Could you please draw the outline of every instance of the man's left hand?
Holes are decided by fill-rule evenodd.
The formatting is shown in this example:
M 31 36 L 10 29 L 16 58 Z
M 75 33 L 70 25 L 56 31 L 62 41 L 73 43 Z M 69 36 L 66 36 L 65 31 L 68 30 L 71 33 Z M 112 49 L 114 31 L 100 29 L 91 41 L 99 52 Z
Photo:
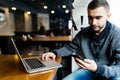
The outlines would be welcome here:
M 75 58 L 75 59 L 80 67 L 84 69 L 90 70 L 94 72 L 97 70 L 97 65 L 94 60 L 86 59 L 84 59 L 84 61 L 77 58 Z

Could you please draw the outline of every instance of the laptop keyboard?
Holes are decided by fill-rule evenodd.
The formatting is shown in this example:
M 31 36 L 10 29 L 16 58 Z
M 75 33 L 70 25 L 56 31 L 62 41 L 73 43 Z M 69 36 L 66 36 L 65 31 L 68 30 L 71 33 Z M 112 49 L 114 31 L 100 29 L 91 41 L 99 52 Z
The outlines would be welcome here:
M 31 69 L 43 67 L 45 67 L 45 65 L 36 58 L 32 58 L 30 59 L 25 59 L 26 63 L 28 63 L 28 65 L 29 65 Z

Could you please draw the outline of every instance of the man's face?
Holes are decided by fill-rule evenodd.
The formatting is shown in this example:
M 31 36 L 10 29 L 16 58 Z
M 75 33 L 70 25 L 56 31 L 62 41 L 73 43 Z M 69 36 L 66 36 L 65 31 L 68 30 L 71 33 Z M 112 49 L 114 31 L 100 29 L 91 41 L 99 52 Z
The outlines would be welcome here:
M 107 12 L 105 8 L 101 6 L 102 7 L 99 7 L 95 9 L 88 9 L 88 21 L 90 25 L 90 26 L 92 29 L 93 30 L 97 33 L 95 34 L 99 34 L 98 35 L 102 32 L 105 27 L 107 19 L 110 17 L 110 13 Z

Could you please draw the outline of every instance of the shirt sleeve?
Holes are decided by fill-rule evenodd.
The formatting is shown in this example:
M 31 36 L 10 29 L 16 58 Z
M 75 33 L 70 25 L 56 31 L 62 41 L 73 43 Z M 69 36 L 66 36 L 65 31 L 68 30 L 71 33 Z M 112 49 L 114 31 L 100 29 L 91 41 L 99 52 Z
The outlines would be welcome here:
M 73 41 L 69 43 L 71 44 L 68 44 L 63 47 L 62 48 L 53 50 L 52 52 L 56 54 L 54 55 L 61 56 L 68 56 L 75 52 L 79 46 L 79 39 L 78 41 L 79 37 L 79 34 L 77 34 L 73 40 L 71 40 Z

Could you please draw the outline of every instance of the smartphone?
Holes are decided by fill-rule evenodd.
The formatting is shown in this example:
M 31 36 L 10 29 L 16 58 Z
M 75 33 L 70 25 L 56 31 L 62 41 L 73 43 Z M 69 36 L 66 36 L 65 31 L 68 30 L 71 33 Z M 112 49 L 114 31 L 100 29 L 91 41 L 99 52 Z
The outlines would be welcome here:
M 86 58 L 82 51 L 78 50 L 76 50 L 76 54 L 71 55 L 75 58 L 78 58 L 82 60 L 84 60 Z
M 86 59 L 85 58 L 79 55 L 73 54 L 72 57 L 77 58 L 82 60 Z

